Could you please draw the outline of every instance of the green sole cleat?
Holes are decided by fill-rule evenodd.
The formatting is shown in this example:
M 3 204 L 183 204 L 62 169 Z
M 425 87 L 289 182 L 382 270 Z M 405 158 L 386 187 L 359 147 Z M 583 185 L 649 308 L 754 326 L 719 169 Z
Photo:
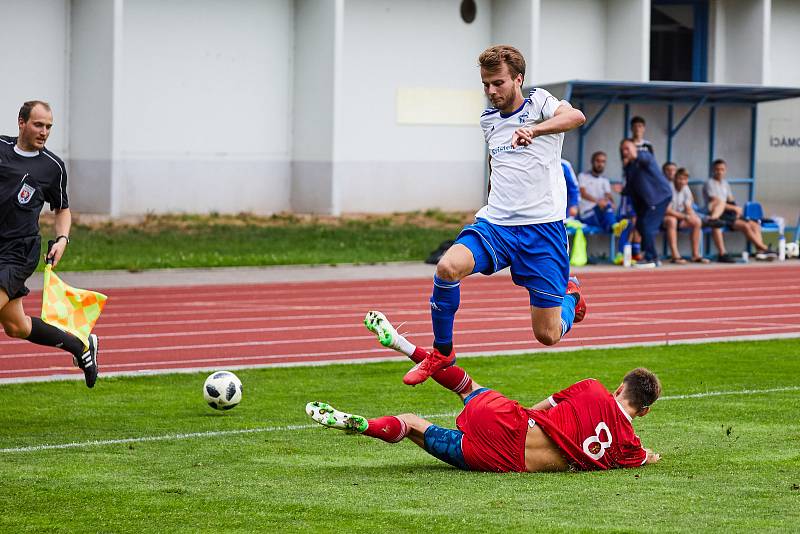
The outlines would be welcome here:
M 362 433 L 368 429 L 368 420 L 361 416 L 346 413 L 338 410 L 326 403 L 318 401 L 310 402 L 306 405 L 306 413 L 316 422 L 324 426 L 352 432 Z
M 378 311 L 369 311 L 366 315 L 364 321 L 366 328 L 377 336 L 379 342 L 386 347 L 396 349 L 395 343 L 399 335 L 394 327 L 393 327 L 384 314 Z

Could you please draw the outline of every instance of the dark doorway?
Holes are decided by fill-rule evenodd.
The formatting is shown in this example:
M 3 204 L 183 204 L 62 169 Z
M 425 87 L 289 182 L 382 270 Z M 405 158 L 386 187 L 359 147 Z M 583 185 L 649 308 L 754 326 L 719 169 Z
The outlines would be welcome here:
M 708 1 L 691 1 L 653 0 L 651 7 L 650 58 L 650 79 L 665 81 L 694 81 L 703 82 L 707 80 Z

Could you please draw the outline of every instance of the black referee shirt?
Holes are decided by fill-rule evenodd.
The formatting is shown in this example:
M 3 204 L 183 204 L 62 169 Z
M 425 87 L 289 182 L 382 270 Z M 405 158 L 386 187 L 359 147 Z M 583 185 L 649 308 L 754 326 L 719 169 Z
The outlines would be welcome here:
M 67 184 L 67 176 L 63 161 L 47 149 L 43 149 L 34 156 L 24 156 L 15 151 L 17 137 L 0 136 L 0 238 L 5 240 L 39 235 L 38 218 L 45 201 L 49 202 L 51 209 L 68 209 Z

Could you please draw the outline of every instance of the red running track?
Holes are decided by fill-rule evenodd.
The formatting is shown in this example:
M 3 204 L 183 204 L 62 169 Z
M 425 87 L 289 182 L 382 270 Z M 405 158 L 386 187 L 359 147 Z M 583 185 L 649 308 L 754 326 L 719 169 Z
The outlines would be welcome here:
M 427 345 L 432 341 L 428 303 L 431 285 L 429 278 L 404 280 L 285 283 L 250 285 L 115 289 L 106 291 L 110 298 L 95 332 L 100 336 L 100 374 L 132 374 L 144 372 L 314 364 L 342 361 L 366 361 L 402 357 L 380 346 L 362 325 L 363 315 L 370 309 L 382 310 L 414 342 Z M 800 264 L 784 263 L 763 267 L 662 269 L 646 271 L 625 270 L 587 273 L 580 275 L 589 307 L 587 318 L 556 346 L 560 349 L 607 346 L 658 344 L 739 338 L 800 337 Z M 532 336 L 527 291 L 514 285 L 506 275 L 488 277 L 476 276 L 462 281 L 462 305 L 456 318 L 455 343 L 460 355 L 544 351 Z M 0 338 L 0 382 L 82 377 L 66 353 L 22 341 Z M 25 299 L 27 312 L 36 315 L 40 294 L 36 293 Z

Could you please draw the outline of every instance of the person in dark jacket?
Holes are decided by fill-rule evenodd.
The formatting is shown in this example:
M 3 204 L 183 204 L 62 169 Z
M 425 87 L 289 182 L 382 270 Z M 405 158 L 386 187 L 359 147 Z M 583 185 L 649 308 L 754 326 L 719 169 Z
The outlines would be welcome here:
M 642 247 L 645 255 L 644 260 L 636 265 L 642 267 L 654 267 L 660 264 L 655 244 L 655 238 L 672 196 L 670 185 L 652 154 L 643 150 L 639 150 L 632 139 L 626 139 L 621 142 L 620 150 L 626 182 L 624 194 L 631 197 L 636 217 L 636 227 L 642 237 Z

